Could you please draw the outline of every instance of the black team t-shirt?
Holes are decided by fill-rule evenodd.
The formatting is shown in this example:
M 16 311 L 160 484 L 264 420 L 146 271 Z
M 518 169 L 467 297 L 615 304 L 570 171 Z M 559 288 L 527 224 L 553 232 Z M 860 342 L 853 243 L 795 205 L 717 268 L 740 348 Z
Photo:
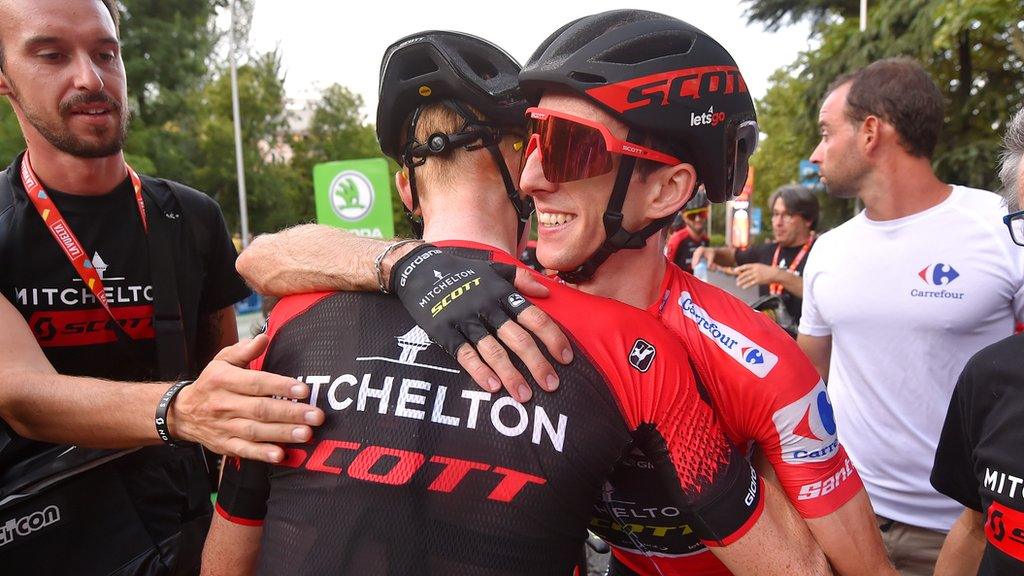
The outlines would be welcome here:
M 753 263 L 759 263 L 771 266 L 778 243 L 773 242 L 749 247 L 745 250 L 736 250 L 735 259 L 738 265 Z M 788 313 L 798 324 L 801 314 L 802 298 L 798 298 L 784 290 L 781 297 Z M 776 267 L 788 269 L 803 247 L 803 243 L 792 247 L 782 247 Z M 809 255 L 805 255 L 798 264 L 794 272 L 801 277 Z M 769 295 L 769 284 L 758 285 L 759 296 Z
M 137 208 L 132 184 L 128 178 L 109 193 L 93 196 L 72 195 L 51 189 L 45 190 L 87 252 L 103 282 L 111 311 L 132 340 L 119 341 L 110 317 L 87 288 L 29 200 L 19 177 L 20 157 L 0 177 L 0 287 L 0 292 L 23 316 L 47 358 L 59 373 L 126 381 L 158 380 L 156 346 L 152 322 L 153 293 L 147 236 Z M 224 308 L 250 294 L 233 267 L 236 254 L 217 204 L 207 195 L 179 186 L 175 195 L 179 212 L 170 216 L 181 221 L 180 245 L 173 248 L 185 261 L 175 268 L 182 311 L 194 327 L 205 314 Z M 190 501 L 188 486 L 207 485 L 205 468 L 198 450 L 174 450 L 151 445 L 100 468 L 112 469 L 121 481 L 116 489 L 132 504 L 152 543 L 161 541 L 190 519 L 209 513 L 209 501 Z M 0 471 L 52 448 L 52 444 L 28 440 L 8 430 L 8 442 L 0 446 Z M 68 567 L 60 552 L 37 560 L 39 571 L 58 573 Z M 96 562 L 115 561 L 132 544 L 111 542 L 111 549 L 95 551 Z M 163 563 L 174 563 L 173 546 L 164 541 Z M 153 202 L 147 202 L 147 218 L 164 217 Z M 146 178 L 144 188 L 158 185 Z M 8 543 L 3 550 L 13 550 L 17 543 Z M 193 378 L 202 367 L 192 366 Z M 52 538 L 61 538 L 55 526 Z M 68 543 L 78 537 L 68 534 Z M 104 514 L 102 505 L 95 512 Z
M 954 390 L 940 438 L 930 481 L 937 491 L 982 514 L 986 544 L 978 574 L 984 576 L 1024 574 L 1024 443 L 1024 335 L 1017 334 L 983 349 L 968 362 Z

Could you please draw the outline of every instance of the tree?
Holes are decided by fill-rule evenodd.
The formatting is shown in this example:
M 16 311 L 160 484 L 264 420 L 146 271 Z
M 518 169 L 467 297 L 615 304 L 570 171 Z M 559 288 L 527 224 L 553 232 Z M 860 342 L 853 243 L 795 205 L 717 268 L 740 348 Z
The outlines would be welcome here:
M 315 107 L 308 129 L 296 138 L 293 145 L 295 153 L 293 163 L 304 182 L 308 182 L 307 190 L 313 191 L 312 170 L 317 163 L 341 160 L 380 157 L 381 153 L 376 137 L 374 127 L 368 123 L 360 111 L 363 105 L 362 97 L 337 83 L 325 89 Z M 392 185 L 390 189 L 396 236 L 411 236 L 411 230 L 405 217 L 400 198 Z M 399 167 L 389 158 L 389 172 L 394 173 Z M 312 215 L 312 192 L 309 193 L 309 210 Z
M 856 13 L 851 13 L 850 2 L 830 3 L 807 1 L 749 0 L 748 17 L 771 27 L 803 18 L 814 20 L 813 48 L 801 54 L 786 73 L 798 76 L 799 86 L 794 94 L 789 77 L 775 75 L 769 94 L 786 94 L 786 106 L 763 106 L 759 119 L 767 135 L 765 151 L 774 153 L 771 163 L 791 167 L 811 153 L 811 146 L 804 150 L 774 146 L 770 142 L 780 122 L 791 122 L 804 138 L 803 145 L 814 141 L 816 112 L 829 84 L 840 75 L 889 56 L 906 55 L 919 60 L 932 75 L 947 101 L 944 131 L 933 159 L 936 172 L 942 180 L 988 189 L 997 187 L 995 171 L 1000 139 L 1005 123 L 1020 106 L 1024 80 L 1024 25 L 1019 18 L 1024 5 L 1020 0 L 882 0 L 872 4 L 867 32 L 861 34 Z M 766 164 L 759 157 L 754 164 Z

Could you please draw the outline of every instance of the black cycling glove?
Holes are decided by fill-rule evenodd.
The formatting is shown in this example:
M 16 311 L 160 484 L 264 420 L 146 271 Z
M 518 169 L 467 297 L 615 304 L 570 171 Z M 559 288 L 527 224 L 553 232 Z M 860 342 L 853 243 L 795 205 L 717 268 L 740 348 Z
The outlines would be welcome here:
M 423 244 L 400 259 L 392 269 L 389 290 L 397 295 L 410 315 L 432 340 L 453 356 L 461 345 L 467 342 L 475 344 L 512 318 L 533 305 L 519 294 L 512 283 L 516 267 L 488 261 L 486 252 L 451 249 L 442 249 L 430 244 Z

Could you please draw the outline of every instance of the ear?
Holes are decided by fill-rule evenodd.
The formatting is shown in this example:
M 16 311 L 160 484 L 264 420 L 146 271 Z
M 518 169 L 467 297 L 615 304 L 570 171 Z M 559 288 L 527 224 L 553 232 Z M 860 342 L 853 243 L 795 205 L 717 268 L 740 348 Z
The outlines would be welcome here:
M 864 148 L 865 153 L 871 154 L 877 150 L 880 144 L 880 138 L 885 125 L 881 121 L 877 116 L 870 115 L 862 122 L 859 133 L 861 143 Z
M 412 192 L 407 173 L 405 167 L 395 173 L 395 184 L 402 202 L 406 209 L 411 211 L 412 203 Z
M 652 184 L 646 212 L 645 218 L 652 220 L 675 214 L 688 202 L 693 195 L 696 181 L 696 171 L 692 164 L 685 163 L 660 169 L 651 174 L 648 179 L 648 184 Z
M 5 96 L 13 96 L 13 91 L 7 78 L 6 72 L 0 70 L 0 95 Z

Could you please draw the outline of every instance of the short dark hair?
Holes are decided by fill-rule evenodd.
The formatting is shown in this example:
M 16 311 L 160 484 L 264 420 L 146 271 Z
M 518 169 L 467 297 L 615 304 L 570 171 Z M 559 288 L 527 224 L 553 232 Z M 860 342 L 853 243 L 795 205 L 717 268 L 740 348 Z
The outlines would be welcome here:
M 1014 115 L 1008 126 L 1003 141 L 1003 150 L 1000 155 L 999 177 L 1003 185 L 1002 195 L 1011 213 L 1021 209 L 1018 199 L 1019 186 L 1024 185 L 1020 178 L 1021 161 L 1024 156 L 1024 107 Z
M 119 27 L 120 21 L 120 14 L 117 5 L 117 0 L 100 0 L 109 13 L 113 21 L 115 28 L 115 33 L 116 37 L 120 37 Z M 2 72 L 5 64 L 5 53 L 1 37 L 0 39 L 0 72 Z
M 851 122 L 859 123 L 871 114 L 895 127 L 901 145 L 910 155 L 931 159 L 936 146 L 943 121 L 943 96 L 930 76 L 918 62 L 908 57 L 895 57 L 877 61 L 866 67 L 839 77 L 829 86 L 828 93 L 848 83 L 850 88 L 846 101 L 846 115 Z
M 801 216 L 810 222 L 812 231 L 816 229 L 819 217 L 819 201 L 813 192 L 807 188 L 797 185 L 785 185 L 775 190 L 768 199 L 768 210 L 772 211 L 777 199 L 781 198 L 787 212 Z

